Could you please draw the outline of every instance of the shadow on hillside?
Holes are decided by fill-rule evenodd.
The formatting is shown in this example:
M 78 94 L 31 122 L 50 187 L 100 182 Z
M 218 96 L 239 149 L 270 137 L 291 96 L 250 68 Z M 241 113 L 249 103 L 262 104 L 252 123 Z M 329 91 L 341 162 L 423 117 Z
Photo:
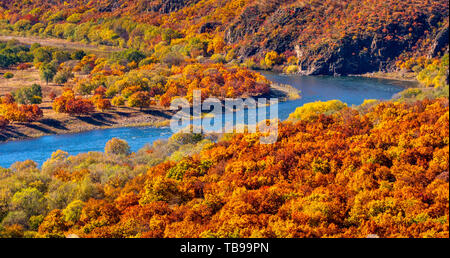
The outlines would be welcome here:
M 131 115 L 131 114 L 126 112 L 116 111 L 116 114 L 122 117 L 130 117 Z
M 113 121 L 110 119 L 114 117 L 110 114 L 101 113 L 97 113 L 90 116 L 79 116 L 76 118 L 86 123 L 97 126 L 109 126 L 117 123 Z
M 16 131 L 15 132 L 11 126 L 7 126 L 7 127 L 0 130 L 0 141 L 5 141 L 11 139 L 27 138 L 29 136 L 27 135 Z
M 47 134 L 55 134 L 56 132 L 51 130 L 38 125 L 32 124 L 23 124 L 23 126 L 39 131 L 40 131 Z
M 40 123 L 50 127 L 52 127 L 56 129 L 63 130 L 68 130 L 68 128 L 63 125 L 60 121 L 54 119 L 48 118 L 44 119 L 42 119 L 39 121 Z
M 172 117 L 171 115 L 161 111 L 162 110 L 157 110 L 149 109 L 148 110 L 144 110 L 140 111 L 143 112 L 143 113 L 157 117 L 161 117 L 169 119 Z

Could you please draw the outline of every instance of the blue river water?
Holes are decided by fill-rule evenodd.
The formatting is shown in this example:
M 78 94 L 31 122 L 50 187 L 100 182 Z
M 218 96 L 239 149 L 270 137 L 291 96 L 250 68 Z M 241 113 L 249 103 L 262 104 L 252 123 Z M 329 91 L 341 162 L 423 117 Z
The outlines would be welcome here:
M 71 155 L 92 151 L 103 151 L 107 141 L 114 137 L 126 140 L 129 144 L 132 151 L 136 151 L 144 146 L 158 139 L 168 139 L 172 134 L 170 128 L 136 127 L 119 128 L 96 130 L 73 134 L 43 136 L 38 138 L 26 140 L 6 142 L 0 144 L 0 167 L 8 167 L 16 161 L 22 161 L 30 159 L 36 161 L 40 166 L 45 161 L 50 158 L 52 153 L 57 150 L 62 150 L 67 152 Z M 377 99 L 384 100 L 389 99 L 395 94 L 407 87 L 415 86 L 404 82 L 356 77 L 319 77 L 297 76 L 288 76 L 264 72 L 263 74 L 270 80 L 277 83 L 290 84 L 301 91 L 301 99 L 290 101 L 280 103 L 278 107 L 278 115 L 281 120 L 286 119 L 297 107 L 309 102 L 337 99 L 350 105 L 359 105 L 366 99 Z

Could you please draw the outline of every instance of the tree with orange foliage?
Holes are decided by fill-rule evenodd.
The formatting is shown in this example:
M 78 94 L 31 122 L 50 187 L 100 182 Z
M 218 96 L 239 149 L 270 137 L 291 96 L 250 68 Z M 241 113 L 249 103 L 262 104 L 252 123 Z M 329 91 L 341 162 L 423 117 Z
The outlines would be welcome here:
M 55 98 L 52 106 L 55 111 L 61 113 L 67 113 L 71 115 L 79 115 L 88 114 L 94 111 L 94 104 L 90 100 L 79 97 L 75 97 L 74 92 L 70 89 L 66 89 L 60 97 Z
M 139 110 L 142 110 L 142 108 L 147 107 L 150 105 L 150 94 L 147 92 L 142 91 L 138 91 L 130 96 L 128 99 L 128 106 L 133 107 L 139 107 Z

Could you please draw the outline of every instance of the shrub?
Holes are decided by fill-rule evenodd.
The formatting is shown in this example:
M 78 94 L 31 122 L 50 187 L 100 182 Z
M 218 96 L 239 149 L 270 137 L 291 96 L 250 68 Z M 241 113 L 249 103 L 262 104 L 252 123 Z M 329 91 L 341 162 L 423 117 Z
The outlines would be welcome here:
M 42 93 L 41 86 L 37 84 L 34 84 L 30 87 L 24 87 L 18 90 L 14 93 L 14 99 L 20 104 L 40 104 L 42 101 Z
M 0 116 L 9 121 L 24 122 L 29 122 L 36 121 L 42 118 L 43 114 L 42 110 L 36 105 L 18 105 L 15 103 L 7 103 L 3 102 L 0 106 Z
M 108 99 L 104 99 L 102 96 L 102 95 L 97 94 L 92 97 L 92 101 L 96 107 L 97 109 L 101 110 L 105 110 L 111 108 L 111 103 Z
M 33 96 L 31 100 L 30 101 L 31 104 L 41 104 L 42 102 L 42 97 L 38 96 Z
M 268 68 L 272 68 L 275 65 L 277 65 L 281 63 L 282 62 L 282 58 L 281 57 L 278 53 L 274 51 L 271 51 L 267 53 L 264 59 L 265 64 Z
M 123 140 L 117 138 L 113 138 L 107 142 L 105 146 L 105 154 L 109 155 L 113 155 L 126 156 L 130 154 L 130 148 L 127 142 Z
M 57 70 L 55 66 L 55 64 L 49 63 L 44 63 L 39 67 L 41 79 L 45 80 L 48 86 L 49 81 L 52 81 L 57 72 Z
M 112 105 L 117 106 L 123 106 L 125 103 L 125 98 L 121 96 L 115 96 L 112 100 L 112 102 L 111 100 Z
M 124 56 L 128 61 L 129 62 L 133 62 L 138 63 L 146 57 L 143 53 L 137 50 L 133 49 L 128 49 L 130 50 L 125 51 Z
M 64 219 L 69 222 L 75 223 L 80 220 L 82 210 L 85 204 L 85 203 L 79 200 L 76 200 L 72 202 L 62 211 L 64 216 Z
M 288 74 L 294 74 L 298 72 L 298 70 L 299 70 L 297 65 L 290 65 L 285 68 L 285 73 Z
M 70 68 L 64 68 L 59 71 L 58 71 L 54 77 L 54 82 L 58 84 L 62 84 L 66 83 L 69 79 L 73 78 L 74 76 Z
M 210 59 L 214 61 L 216 63 L 225 63 L 226 61 L 225 57 L 223 55 L 219 54 L 213 54 Z
M 32 64 L 30 63 L 22 63 L 17 66 L 17 70 L 24 70 L 28 69 L 32 67 Z
M 78 51 L 74 51 L 71 55 L 71 59 L 76 60 L 82 60 L 85 55 L 86 57 L 86 53 L 82 50 L 76 50 Z
M 3 77 L 6 79 L 10 79 L 14 77 L 14 74 L 10 72 L 5 72 L 7 73 L 4 73 Z
M 31 27 L 32 26 L 30 21 L 25 19 L 22 19 L 18 21 L 14 24 L 14 30 L 16 31 L 20 31 L 29 30 Z
M 128 100 L 128 105 L 131 107 L 139 107 L 141 111 L 143 109 L 141 108 L 148 107 L 150 104 L 150 96 L 148 92 L 140 91 L 138 91 L 130 96 Z
M 8 93 L 5 94 L 5 95 L 1 97 L 0 102 L 0 104 L 11 104 L 15 102 L 14 96 L 12 94 Z
M 181 64 L 184 60 L 184 56 L 177 52 L 169 52 L 162 58 L 162 62 L 170 66 L 177 65 Z
M 11 200 L 11 207 L 13 210 L 24 211 L 28 218 L 34 215 L 38 215 L 44 212 L 45 206 L 45 200 L 44 196 L 40 191 L 35 188 L 27 188 L 15 193 Z
M 297 108 L 294 112 L 290 114 L 288 119 L 292 121 L 301 120 L 312 121 L 317 119 L 320 114 L 324 114 L 329 115 L 346 107 L 346 104 L 338 100 L 332 100 L 324 102 L 320 101 L 305 104 L 302 106 Z
M 82 18 L 82 14 L 78 13 L 75 13 L 67 17 L 66 21 L 72 23 L 76 23 L 80 22 Z
M 60 97 L 55 98 L 52 106 L 55 111 L 61 113 L 67 113 L 73 115 L 77 115 L 88 114 L 94 111 L 94 104 L 90 100 L 79 97 L 75 97 L 74 92 L 70 89 L 66 89 Z
M 71 54 L 69 52 L 65 51 L 54 51 L 52 54 L 52 56 L 53 60 L 57 62 L 59 64 L 64 62 L 70 60 L 71 56 Z

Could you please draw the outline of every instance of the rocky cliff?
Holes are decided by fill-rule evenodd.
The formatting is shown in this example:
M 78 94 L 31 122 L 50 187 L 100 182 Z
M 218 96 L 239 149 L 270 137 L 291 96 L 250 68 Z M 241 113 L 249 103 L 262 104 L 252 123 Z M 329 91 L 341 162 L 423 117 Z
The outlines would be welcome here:
M 238 44 L 238 52 L 242 57 L 260 56 L 269 51 L 274 50 L 279 53 L 291 52 L 298 46 L 297 52 L 301 73 L 311 75 L 358 74 L 382 70 L 390 70 L 399 56 L 420 51 L 431 57 L 440 55 L 448 50 L 448 9 L 411 10 L 407 9 L 378 16 L 377 13 L 369 13 L 370 17 L 363 17 L 364 11 L 357 13 L 356 9 L 349 11 L 347 6 L 335 6 L 335 9 L 343 8 L 339 12 L 321 5 L 311 6 L 296 3 L 288 6 L 256 4 L 248 7 L 227 28 L 225 32 L 225 40 L 230 44 Z M 359 20 L 350 21 L 348 15 L 356 13 Z M 325 13 L 329 14 L 328 21 Z M 406 15 L 409 11 L 413 15 Z

